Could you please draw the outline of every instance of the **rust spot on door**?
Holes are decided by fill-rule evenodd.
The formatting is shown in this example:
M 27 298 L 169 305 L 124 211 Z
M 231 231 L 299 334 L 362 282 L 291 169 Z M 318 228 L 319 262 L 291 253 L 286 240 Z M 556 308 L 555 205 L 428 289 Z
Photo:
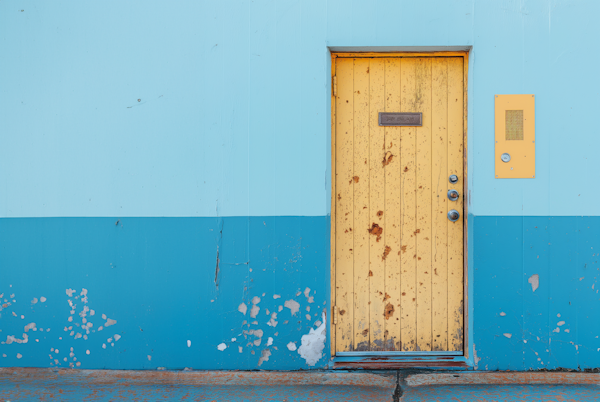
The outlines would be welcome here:
M 388 165 L 392 160 L 394 155 L 389 151 L 387 151 L 384 155 L 383 159 L 382 164 L 384 167 Z
M 377 216 L 378 216 L 380 220 L 383 215 L 383 210 L 382 212 L 381 210 L 377 212 Z
M 382 260 L 385 260 L 389 254 L 391 250 L 391 247 L 390 247 L 386 245 L 385 248 L 385 250 L 382 257 Z
M 388 319 L 393 316 L 394 310 L 394 306 L 390 303 L 388 303 L 385 307 L 384 312 L 384 316 L 386 320 L 390 320 Z
M 378 242 L 380 241 L 383 230 L 384 229 L 377 224 L 376 223 L 372 223 L 372 227 L 367 231 L 371 234 L 377 236 L 376 241 Z
M 358 176 L 354 176 L 353 179 L 354 182 L 357 183 L 359 182 L 359 178 Z

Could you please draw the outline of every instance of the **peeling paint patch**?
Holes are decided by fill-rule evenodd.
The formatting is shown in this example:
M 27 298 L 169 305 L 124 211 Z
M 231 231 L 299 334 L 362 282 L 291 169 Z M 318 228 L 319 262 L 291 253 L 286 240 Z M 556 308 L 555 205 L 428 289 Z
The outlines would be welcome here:
M 272 327 L 276 327 L 278 323 L 278 321 L 276 321 L 277 317 L 277 313 L 276 312 L 272 312 L 274 313 L 271 313 L 271 317 L 267 324 L 268 325 Z
M 322 358 L 322 353 L 325 346 L 326 336 L 326 317 L 324 312 L 322 315 L 322 323 L 316 330 L 311 328 L 308 334 L 302 336 L 301 341 L 301 345 L 298 352 L 303 359 L 305 359 L 309 366 L 315 366 L 318 361 Z
M 257 306 L 258 302 L 259 304 L 261 300 L 259 297 L 256 296 L 252 299 L 252 303 L 253 305 L 251 309 L 250 314 L 251 318 L 256 318 L 260 310 L 260 307 Z
M 75 291 L 76 290 L 72 289 L 68 288 L 70 289 L 66 289 L 66 294 L 70 297 L 72 297 L 73 293 L 75 293 Z
M 297 347 L 295 343 L 294 342 L 290 342 L 287 344 L 287 348 L 291 351 L 296 351 Z
M 191 347 L 191 340 L 187 340 L 187 346 L 188 348 Z
M 228 346 L 224 343 L 222 343 L 218 345 L 217 348 L 220 351 L 224 351 L 227 347 Z
M 299 311 L 300 304 L 294 300 L 292 299 L 285 301 L 284 305 L 285 307 L 290 309 L 291 313 L 292 317 L 293 316 Z
M 117 322 L 118 321 L 108 318 L 106 324 L 105 322 L 104 327 L 109 327 L 107 326 L 115 325 Z
M 537 274 L 533 274 L 528 280 L 528 281 L 531 285 L 533 293 L 534 292 L 538 289 L 539 285 L 539 275 Z
M 261 366 L 264 361 L 268 361 L 270 356 L 271 356 L 271 353 L 269 349 L 264 349 L 261 353 L 261 357 L 260 357 L 258 362 L 258 366 Z
M 273 297 L 273 299 L 277 299 L 281 298 L 281 296 L 277 294 L 274 294 Z
M 503 335 L 507 338 L 509 338 L 509 340 L 512 336 L 512 334 L 510 333 L 504 333 Z
M 557 324 L 557 326 L 561 326 L 565 324 L 565 321 L 559 321 Z
M 246 315 L 247 311 L 247 305 L 245 303 L 241 303 L 238 307 L 238 311 L 244 315 Z

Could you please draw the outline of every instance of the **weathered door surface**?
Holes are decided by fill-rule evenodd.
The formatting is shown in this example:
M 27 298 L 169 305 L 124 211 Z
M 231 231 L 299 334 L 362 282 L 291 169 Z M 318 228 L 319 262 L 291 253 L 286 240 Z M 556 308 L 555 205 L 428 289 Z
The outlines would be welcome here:
M 463 350 L 463 106 L 463 57 L 337 58 L 335 70 L 337 85 L 335 108 L 335 299 L 338 314 L 335 334 L 336 352 L 367 351 L 443 351 L 454 352 Z M 382 127 L 378 125 L 378 112 L 422 112 L 422 127 Z M 456 222 L 449 221 L 448 212 L 453 209 L 461 214 Z M 450 201 L 447 194 L 453 188 L 460 193 L 457 201 Z M 459 178 L 455 184 L 448 180 L 452 174 Z

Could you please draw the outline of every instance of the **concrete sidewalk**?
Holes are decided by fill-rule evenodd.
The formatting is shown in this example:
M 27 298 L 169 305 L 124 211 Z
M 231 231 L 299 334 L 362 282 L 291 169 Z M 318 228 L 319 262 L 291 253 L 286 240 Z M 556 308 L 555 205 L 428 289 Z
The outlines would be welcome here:
M 596 401 L 600 399 L 600 375 L 595 373 L 531 372 L 524 373 L 506 372 L 497 373 L 461 372 L 410 372 L 406 371 L 368 372 L 250 372 L 138 371 L 71 370 L 47 369 L 6 369 L 0 369 L 0 401 L 70 401 L 74 400 L 107 401 L 146 401 L 169 400 L 210 401 L 562 401 Z

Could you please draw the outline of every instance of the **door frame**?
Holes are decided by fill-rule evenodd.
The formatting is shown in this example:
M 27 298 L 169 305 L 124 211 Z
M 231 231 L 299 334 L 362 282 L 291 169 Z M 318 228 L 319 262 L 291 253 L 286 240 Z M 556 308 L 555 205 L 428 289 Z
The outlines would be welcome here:
M 336 304 L 336 287 L 335 244 L 336 232 L 335 199 L 334 195 L 337 194 L 335 185 L 336 163 L 336 138 L 335 131 L 336 125 L 335 92 L 336 58 L 368 58 L 383 57 L 387 58 L 430 57 L 463 57 L 463 63 L 463 156 L 463 170 L 464 174 L 463 187 L 463 290 L 463 351 L 458 360 L 463 362 L 470 360 L 469 347 L 469 311 L 468 294 L 468 207 L 469 203 L 467 158 L 468 152 L 467 143 L 468 97 L 468 80 L 469 50 L 461 51 L 404 52 L 346 52 L 330 51 L 331 59 L 330 91 L 331 113 L 331 171 L 330 262 L 331 306 L 330 323 L 330 350 L 331 358 L 345 362 L 351 361 L 350 365 L 342 363 L 339 368 L 360 367 L 351 362 L 354 359 L 363 361 L 362 367 L 378 368 L 372 366 L 373 362 L 364 359 L 367 355 L 384 357 L 405 358 L 412 360 L 414 364 L 409 363 L 409 366 L 421 367 L 423 362 L 418 360 L 419 356 L 433 359 L 428 361 L 435 363 L 436 356 L 448 358 L 452 356 L 458 357 L 455 352 L 451 352 L 440 354 L 440 352 L 401 352 L 403 354 L 382 352 L 355 352 L 349 359 L 348 354 L 341 358 L 338 354 L 336 359 L 335 341 L 336 333 L 335 321 L 337 317 Z M 337 361 L 332 367 L 338 369 Z M 403 367 L 407 367 L 404 362 Z

